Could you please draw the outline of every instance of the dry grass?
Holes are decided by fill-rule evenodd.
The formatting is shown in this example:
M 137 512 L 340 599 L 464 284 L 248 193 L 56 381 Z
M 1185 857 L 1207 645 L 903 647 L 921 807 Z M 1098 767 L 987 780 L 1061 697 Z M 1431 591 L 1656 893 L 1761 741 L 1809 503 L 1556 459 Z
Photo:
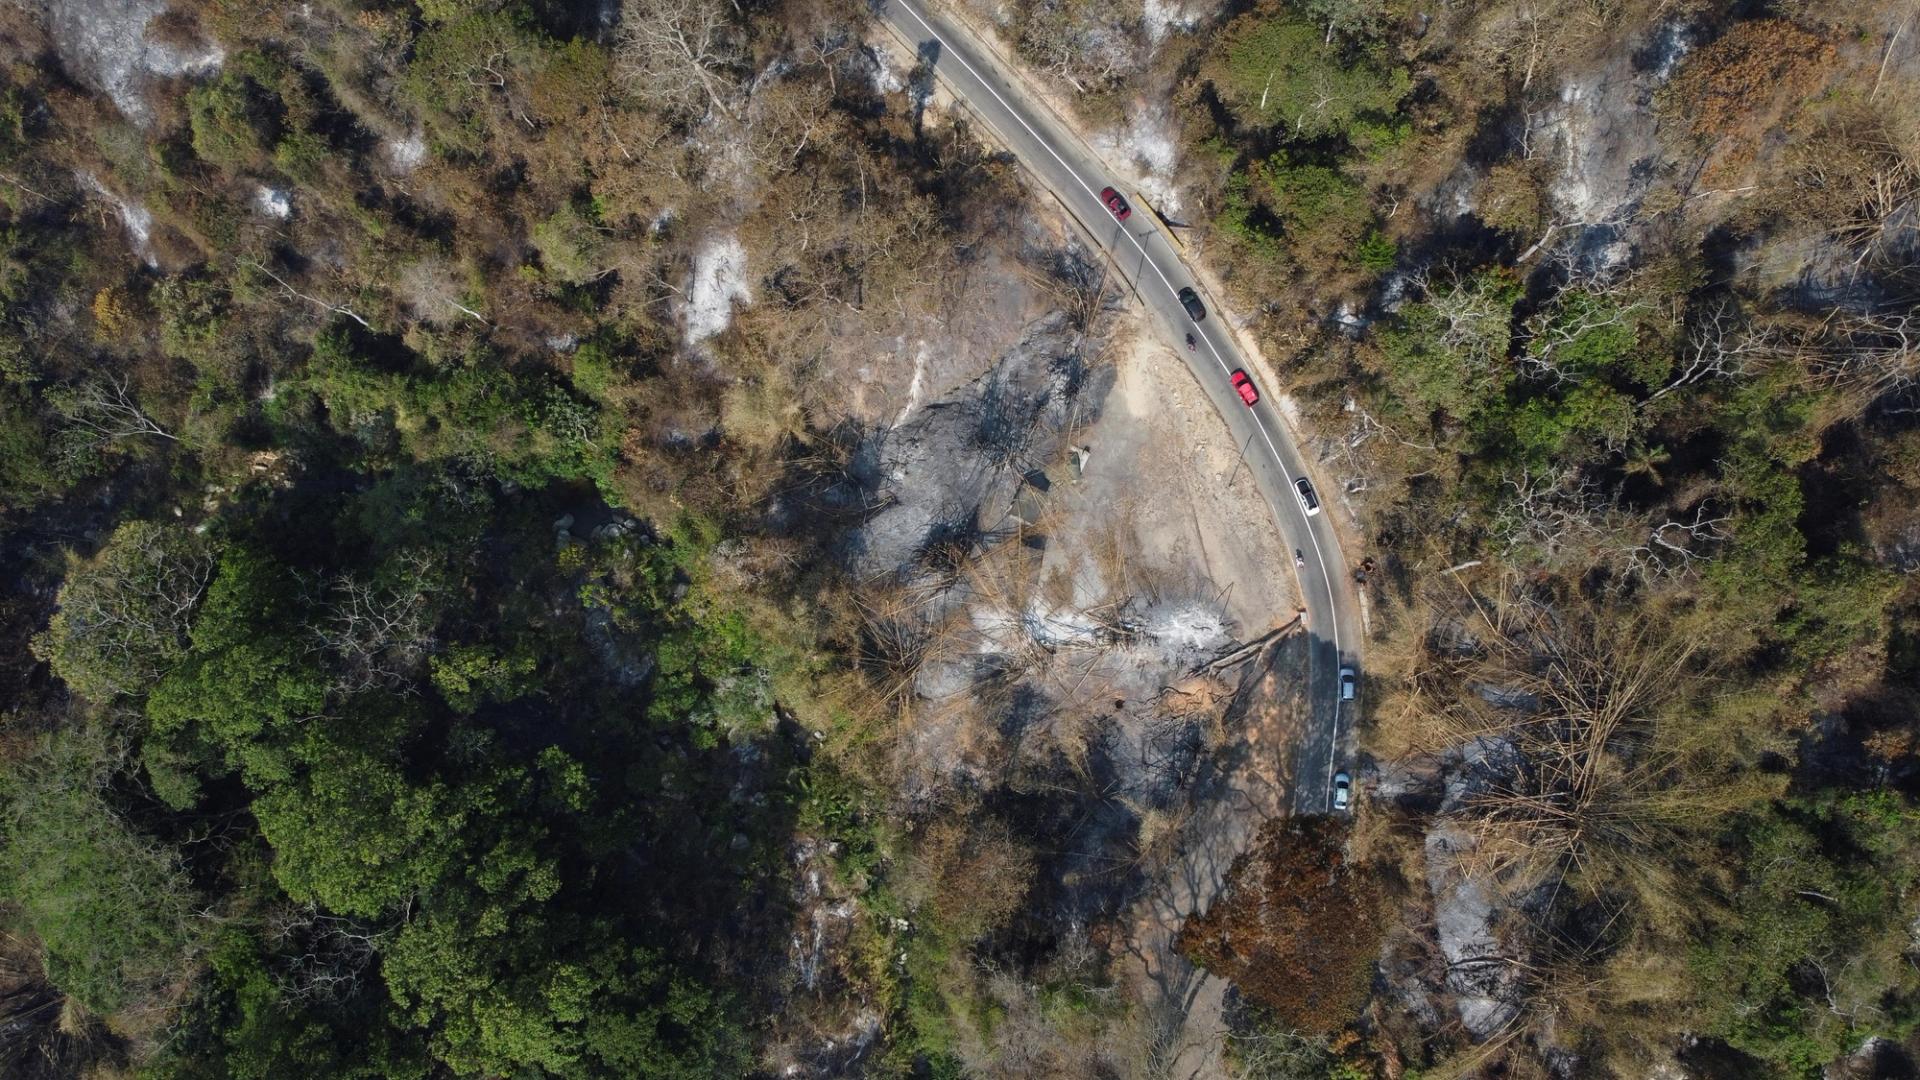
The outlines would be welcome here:
M 1735 747 L 1702 715 L 1714 684 L 1699 640 L 1669 632 L 1673 624 L 1654 613 L 1619 610 L 1567 596 L 1548 600 L 1512 574 L 1497 574 L 1470 586 L 1463 581 L 1451 606 L 1434 605 L 1435 626 L 1457 619 L 1458 631 L 1431 634 L 1420 668 L 1413 672 L 1401 719 L 1410 748 L 1437 753 L 1478 740 L 1498 740 L 1512 747 L 1518 763 L 1511 775 L 1470 797 L 1461 817 L 1476 846 L 1464 869 L 1521 890 L 1562 878 L 1594 894 L 1628 892 L 1644 909 L 1670 911 L 1691 886 L 1682 880 L 1690 846 L 1732 812 L 1771 795 L 1776 785 L 1739 769 Z

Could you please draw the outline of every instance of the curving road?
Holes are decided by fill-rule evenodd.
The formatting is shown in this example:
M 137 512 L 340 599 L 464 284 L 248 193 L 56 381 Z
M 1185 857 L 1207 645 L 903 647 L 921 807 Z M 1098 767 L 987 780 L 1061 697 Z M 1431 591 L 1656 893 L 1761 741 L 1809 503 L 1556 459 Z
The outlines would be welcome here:
M 1302 553 L 1305 565 L 1296 568 L 1311 641 L 1308 678 L 1314 720 L 1295 754 L 1293 802 L 1296 813 L 1330 812 L 1333 775 L 1349 762 L 1353 704 L 1339 701 L 1339 670 L 1343 663 L 1359 669 L 1360 624 L 1357 600 L 1328 513 L 1306 514 L 1292 484 L 1308 470 L 1284 423 L 1267 397 L 1248 409 L 1230 385 L 1230 371 L 1248 366 L 1212 303 L 1208 303 L 1209 317 L 1195 324 L 1176 297 L 1182 286 L 1202 291 L 1170 241 L 1141 207 L 1124 223 L 1114 220 L 1097 193 L 1118 179 L 970 30 L 928 9 L 923 0 L 874 0 L 876 15 L 995 135 L 1106 249 L 1148 309 L 1152 320 L 1181 354 L 1246 454 L 1246 463 L 1289 545 Z M 1187 332 L 1199 339 L 1196 350 L 1181 347 Z

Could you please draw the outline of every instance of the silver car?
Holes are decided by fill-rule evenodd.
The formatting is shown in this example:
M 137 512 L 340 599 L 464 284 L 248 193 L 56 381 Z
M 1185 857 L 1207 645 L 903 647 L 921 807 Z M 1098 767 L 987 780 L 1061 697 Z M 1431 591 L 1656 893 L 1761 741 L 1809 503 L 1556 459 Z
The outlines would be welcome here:
M 1353 701 L 1357 693 L 1357 674 L 1353 667 L 1343 666 L 1339 673 L 1339 697 L 1342 702 Z
M 1333 808 L 1337 811 L 1343 811 L 1348 809 L 1351 796 L 1351 777 L 1344 770 L 1335 774 L 1333 778 Z

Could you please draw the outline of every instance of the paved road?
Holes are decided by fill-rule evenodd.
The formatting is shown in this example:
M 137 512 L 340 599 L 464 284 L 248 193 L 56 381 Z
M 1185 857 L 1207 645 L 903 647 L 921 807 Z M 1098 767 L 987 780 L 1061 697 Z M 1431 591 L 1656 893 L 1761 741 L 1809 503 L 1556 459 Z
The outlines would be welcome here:
M 1127 223 L 1116 222 L 1098 198 L 1100 189 L 1119 180 L 969 29 L 927 8 L 925 0 L 874 0 L 877 15 L 994 134 L 1039 182 L 1051 191 L 1107 250 L 1149 310 L 1153 322 L 1183 356 L 1246 454 L 1247 464 L 1289 545 L 1302 553 L 1304 566 L 1296 568 L 1312 641 L 1308 666 L 1315 721 L 1296 753 L 1293 801 L 1298 812 L 1323 813 L 1331 809 L 1331 776 L 1350 760 L 1352 708 L 1339 702 L 1338 671 L 1343 662 L 1357 667 L 1360 638 L 1357 598 L 1327 512 L 1307 516 L 1293 488 L 1294 480 L 1307 474 L 1303 458 L 1276 410 L 1265 396 L 1253 409 L 1245 406 L 1230 385 L 1230 372 L 1247 365 L 1208 297 L 1209 317 L 1195 324 L 1176 298 L 1179 288 L 1190 286 L 1204 294 L 1169 240 L 1138 206 Z M 1182 344 L 1188 332 L 1199 340 L 1190 352 Z

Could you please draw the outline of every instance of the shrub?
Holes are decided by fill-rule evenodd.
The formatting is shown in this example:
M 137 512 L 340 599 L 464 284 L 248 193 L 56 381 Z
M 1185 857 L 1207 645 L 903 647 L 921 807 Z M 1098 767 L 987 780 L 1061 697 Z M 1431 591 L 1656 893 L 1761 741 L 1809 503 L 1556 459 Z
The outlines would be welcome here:
M 606 243 L 604 234 L 596 218 L 569 203 L 534 227 L 531 238 L 549 274 L 562 282 L 577 285 L 591 281 L 599 275 Z
M 203 276 L 178 275 L 164 279 L 154 292 L 154 303 L 160 317 L 160 341 L 162 352 L 170 358 L 187 361 L 203 372 L 227 371 L 232 368 L 238 352 L 231 329 L 231 294 L 224 282 Z
M 1259 218 L 1272 215 L 1253 201 L 1249 194 L 1251 183 L 1250 177 L 1245 172 L 1236 172 L 1229 178 L 1221 211 L 1214 220 L 1214 226 L 1229 238 L 1234 247 L 1255 261 L 1258 268 L 1268 273 L 1281 273 L 1290 265 L 1285 242 L 1281 234 L 1267 227 Z
M 531 654 L 517 653 L 503 656 L 485 645 L 453 646 L 444 654 L 431 658 L 432 684 L 457 712 L 469 713 L 487 701 L 511 701 L 533 690 L 536 684 L 532 677 L 537 661 Z
M 422 18 L 431 24 L 440 24 L 494 11 L 504 6 L 502 0 L 416 0 Z
M 899 886 L 908 900 L 927 909 L 941 930 L 963 942 L 999 928 L 1018 907 L 1027 892 L 1035 869 L 1032 851 L 999 822 L 991 819 L 967 821 L 948 816 L 928 826 L 915 842 L 913 860 Z
M 1325 266 L 1343 261 L 1353 253 L 1373 215 L 1364 189 L 1336 168 L 1322 164 L 1298 162 L 1283 151 L 1264 163 L 1259 171 L 1271 199 L 1272 210 L 1286 226 L 1288 239 L 1298 261 L 1309 266 Z
M 1185 922 L 1178 939 L 1182 951 L 1209 970 L 1232 980 L 1243 995 L 1271 1010 L 1282 1025 L 1307 1034 L 1331 1034 L 1354 1020 L 1366 998 L 1369 974 L 1379 941 L 1378 917 L 1364 887 L 1358 887 L 1344 857 L 1345 824 L 1328 817 L 1286 818 L 1266 826 L 1256 847 L 1234 861 L 1225 892 L 1204 913 Z
M 615 353 L 615 348 L 607 343 L 597 339 L 581 343 L 571 354 L 571 379 L 573 387 L 592 400 L 603 403 L 610 401 L 627 382 L 623 370 L 624 364 Z
M 1357 266 L 1376 274 L 1383 274 L 1393 269 L 1397 262 L 1399 251 L 1397 242 L 1375 228 L 1355 247 L 1354 258 Z
M 249 76 L 230 68 L 217 78 L 195 87 L 187 96 L 193 150 L 202 160 L 217 166 L 236 169 L 249 168 L 262 162 L 277 142 L 282 130 L 278 99 Z
M 119 340 L 132 328 L 136 314 L 132 302 L 125 289 L 115 286 L 108 286 L 96 291 L 91 307 L 97 336 L 103 341 L 110 342 Z
M 604 105 L 614 92 L 611 53 L 604 47 L 582 39 L 567 42 L 553 50 L 548 61 L 535 77 L 530 90 L 531 103 L 542 118 L 554 123 L 567 123 L 589 115 Z
M 51 457 L 45 416 L 14 387 L 0 387 L 0 508 L 9 509 L 30 506 L 59 489 L 57 471 Z
M 1485 224 L 1518 237 L 1535 238 L 1543 226 L 1543 215 L 1546 205 L 1536 167 L 1529 162 L 1507 160 L 1496 163 L 1489 169 L 1477 199 L 1476 214 Z
M 1695 134 L 1704 138 L 1723 135 L 1725 121 L 1764 111 L 1765 104 L 1778 100 L 1804 98 L 1837 55 L 1831 42 L 1784 19 L 1757 19 L 1734 23 L 1722 36 L 1687 57 L 1670 83 L 1662 91 L 1662 105 L 1685 120 Z
M 421 110 L 435 139 L 444 149 L 475 157 L 489 147 L 489 133 L 518 121 L 495 113 L 503 102 L 511 113 L 539 66 L 548 42 L 520 12 L 471 13 L 424 31 L 416 42 L 413 62 L 408 66 L 404 84 L 406 94 Z M 455 15 L 459 9 L 449 3 L 446 13 Z

